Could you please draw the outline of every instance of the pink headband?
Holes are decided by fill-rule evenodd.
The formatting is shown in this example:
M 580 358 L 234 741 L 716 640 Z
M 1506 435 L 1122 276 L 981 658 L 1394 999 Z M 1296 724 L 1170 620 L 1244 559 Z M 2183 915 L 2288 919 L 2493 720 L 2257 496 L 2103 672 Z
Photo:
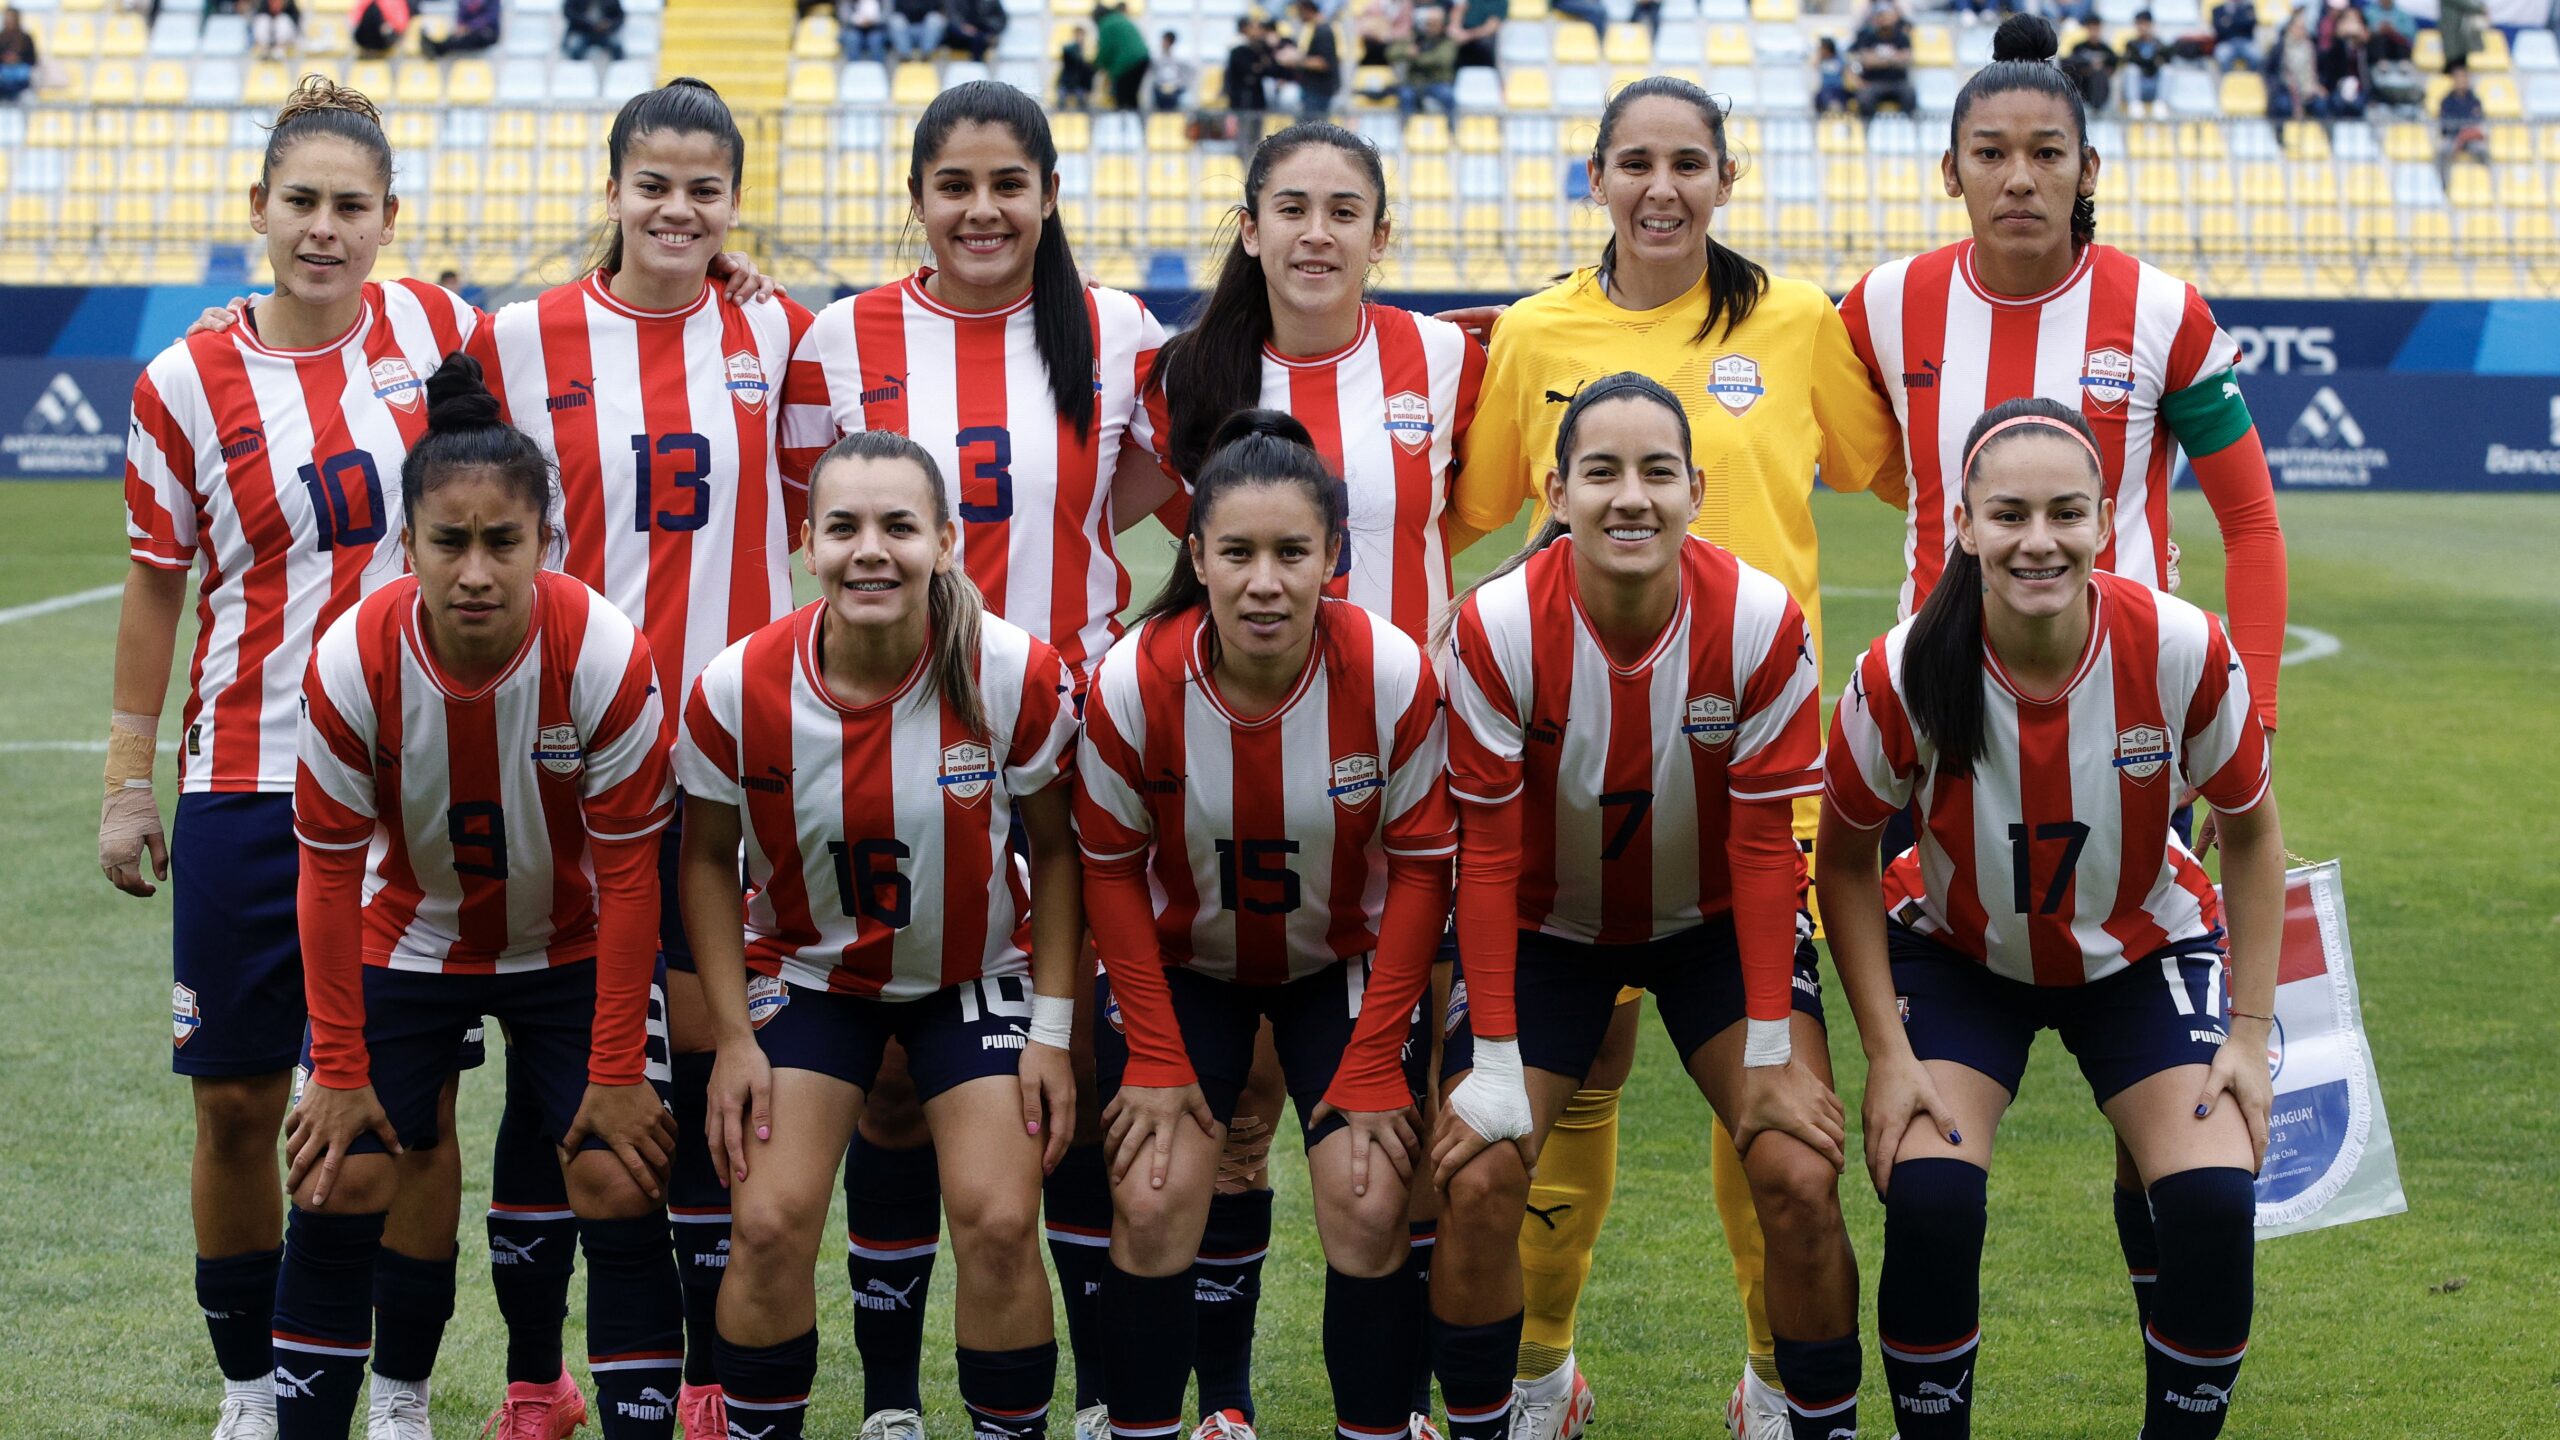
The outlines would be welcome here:
M 2104 475 L 2104 467 L 2091 441 L 2078 430 L 2051 416 L 2030 414 L 2013 417 L 1989 428 L 1966 453 L 1960 473 L 1968 477 L 1979 454 L 1993 439 L 2005 432 L 2024 427 L 2046 428 L 2066 436 L 2086 452 L 2100 475 Z

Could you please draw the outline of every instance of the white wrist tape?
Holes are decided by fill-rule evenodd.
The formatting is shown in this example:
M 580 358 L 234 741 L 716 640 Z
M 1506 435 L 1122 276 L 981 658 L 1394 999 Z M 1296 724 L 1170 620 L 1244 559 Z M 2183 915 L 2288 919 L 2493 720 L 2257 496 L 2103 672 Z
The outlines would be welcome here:
M 1783 1066 L 1792 1058 L 1790 1019 L 1771 1020 L 1747 1019 L 1746 1024 L 1746 1038 L 1743 1065 L 1748 1068 Z
M 1445 1102 L 1456 1117 L 1488 1141 L 1512 1140 L 1528 1135 L 1534 1127 L 1517 1039 L 1474 1041 L 1473 1069 L 1447 1097 Z
M 1028 1038 L 1030 1042 L 1063 1050 L 1071 1047 L 1074 1006 L 1072 998 L 1033 994 Z

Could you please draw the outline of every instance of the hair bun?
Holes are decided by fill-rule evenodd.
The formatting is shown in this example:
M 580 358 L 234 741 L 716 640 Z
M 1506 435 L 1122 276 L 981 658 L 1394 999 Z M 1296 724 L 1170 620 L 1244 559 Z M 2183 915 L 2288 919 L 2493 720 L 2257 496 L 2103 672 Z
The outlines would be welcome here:
M 1994 62 L 2011 61 L 2036 62 L 2051 61 L 2060 52 L 2058 35 L 2050 21 L 2040 16 L 2023 12 L 2011 16 L 2000 24 L 1993 37 L 1992 54 Z
M 1222 421 L 1213 434 L 1208 448 L 1211 454 L 1236 441 L 1253 436 L 1267 436 L 1314 449 L 1311 434 L 1300 421 L 1285 412 L 1266 408 L 1250 408 L 1235 412 Z
M 426 383 L 428 408 L 427 427 L 431 433 L 489 428 L 504 425 L 502 408 L 498 399 L 486 386 L 480 364 L 468 354 L 458 351 L 448 355 Z

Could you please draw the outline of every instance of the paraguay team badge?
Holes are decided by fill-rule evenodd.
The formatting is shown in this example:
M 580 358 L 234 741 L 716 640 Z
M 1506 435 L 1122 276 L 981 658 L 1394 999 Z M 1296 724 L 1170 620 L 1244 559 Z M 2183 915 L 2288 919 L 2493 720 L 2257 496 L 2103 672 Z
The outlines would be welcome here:
M 416 409 L 423 391 L 423 384 L 406 360 L 398 356 L 390 356 L 374 363 L 369 369 L 369 380 L 377 398 L 405 410 Z
M 547 773 L 564 778 L 576 774 L 583 764 L 583 749 L 574 725 L 564 723 L 540 727 L 532 754 L 535 761 Z
M 2171 758 L 2167 732 L 2157 726 L 2134 726 L 2119 732 L 2113 765 L 2125 776 L 2139 783 L 2148 782 L 2164 769 Z
M 757 974 L 749 978 L 746 990 L 748 1016 L 752 1028 L 761 1029 L 789 1004 L 790 998 L 785 982 L 776 976 Z
M 182 1049 L 201 1027 L 202 1019 L 195 991 L 183 984 L 173 984 L 172 997 L 172 1023 L 173 1045 Z
M 767 395 L 769 385 L 762 362 L 752 353 L 741 351 L 729 354 L 725 361 L 726 376 L 725 385 L 733 400 L 751 411 L 759 410 Z
M 1708 393 L 1732 415 L 1745 415 L 1765 392 L 1758 362 L 1749 356 L 1735 354 L 1719 357 L 1711 365 Z
M 1715 750 L 1727 744 L 1737 728 L 1734 703 L 1728 698 L 1720 695 L 1709 694 L 1692 697 L 1687 703 L 1681 728 L 1684 734 L 1702 750 Z
M 2103 347 L 2087 352 L 2080 382 L 2089 401 L 2102 408 L 2112 409 L 2121 404 L 2133 393 L 2135 387 L 2133 359 L 2124 350 L 2114 347 Z
M 1417 392 L 1401 391 L 1386 397 L 1383 427 L 1399 446 L 1408 452 L 1418 452 L 1429 444 L 1434 428 L 1427 398 Z
M 974 803 L 986 795 L 996 774 L 991 767 L 991 751 L 987 745 L 971 741 L 963 741 L 946 747 L 943 752 L 939 782 L 948 796 L 963 803 Z
M 1378 756 L 1373 754 L 1361 753 L 1338 758 L 1333 764 L 1328 795 L 1336 804 L 1355 810 L 1365 806 L 1384 785 L 1383 773 Z

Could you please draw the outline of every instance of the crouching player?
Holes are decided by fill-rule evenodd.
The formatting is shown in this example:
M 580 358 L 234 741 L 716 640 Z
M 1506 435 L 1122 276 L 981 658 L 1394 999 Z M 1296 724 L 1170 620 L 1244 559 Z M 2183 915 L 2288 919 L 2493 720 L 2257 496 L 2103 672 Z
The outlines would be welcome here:
M 533 442 L 504 424 L 474 362 L 457 353 L 429 381 L 427 431 L 403 461 L 408 576 L 383 587 L 324 633 L 306 678 L 295 808 L 302 860 L 297 904 L 311 1014 L 312 1081 L 288 1123 L 290 1215 L 273 1322 L 279 1433 L 290 1440 L 345 1437 L 368 1348 L 374 1263 L 397 1184 L 394 1155 L 438 1144 L 437 1101 L 463 1034 L 488 1014 L 507 1024 L 540 1098 L 545 1136 L 557 1146 L 589 1265 L 591 1362 L 608 1440 L 668 1440 L 682 1317 L 661 1191 L 674 1137 L 648 1035 L 656 940 L 655 834 L 671 817 L 668 726 L 646 641 L 619 612 L 576 581 L 537 569 L 548 537 L 549 468 Z

